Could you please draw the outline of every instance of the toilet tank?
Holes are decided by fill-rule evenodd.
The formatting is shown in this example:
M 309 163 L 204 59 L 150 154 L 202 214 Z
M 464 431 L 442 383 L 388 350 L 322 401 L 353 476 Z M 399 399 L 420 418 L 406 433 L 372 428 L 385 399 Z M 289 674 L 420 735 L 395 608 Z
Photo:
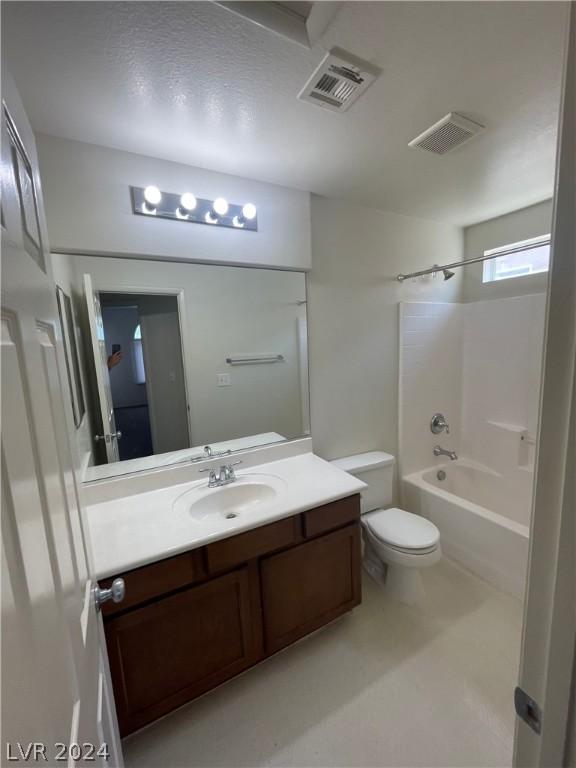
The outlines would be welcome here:
M 392 455 L 379 451 L 375 451 L 341 458 L 331 461 L 335 466 L 351 474 L 366 483 L 368 487 L 361 492 L 361 514 L 380 508 L 385 508 L 391 506 L 393 495 L 394 467 L 395 459 Z

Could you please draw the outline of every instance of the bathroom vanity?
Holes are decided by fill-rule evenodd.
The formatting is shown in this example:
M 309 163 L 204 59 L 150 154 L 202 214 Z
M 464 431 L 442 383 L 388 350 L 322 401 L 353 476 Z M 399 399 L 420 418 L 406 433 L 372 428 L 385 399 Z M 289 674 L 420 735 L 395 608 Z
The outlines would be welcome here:
M 243 507 L 235 521 L 214 506 L 214 499 L 226 498 L 226 489 L 216 489 L 213 496 L 203 483 L 166 489 L 91 508 L 90 514 L 96 557 L 106 551 L 97 544 L 105 535 L 106 507 L 118 509 L 118 529 L 128 534 L 131 511 L 140 509 L 139 527 L 133 526 L 132 549 L 128 540 L 122 556 L 137 561 L 140 542 L 156 542 L 158 556 L 154 559 L 152 547 L 145 556 L 146 564 L 134 568 L 114 569 L 112 562 L 118 559 L 119 551 L 97 570 L 108 570 L 108 577 L 99 579 L 100 588 L 108 588 L 117 575 L 125 579 L 126 595 L 121 603 L 106 602 L 102 610 L 117 711 L 122 735 L 126 735 L 218 685 L 354 608 L 361 600 L 360 563 L 360 482 L 311 454 L 258 467 L 239 476 L 231 498 L 241 498 L 243 486 L 263 477 L 275 478 L 280 487 L 277 501 L 267 499 L 259 507 Z M 189 528 L 178 527 L 179 537 L 190 536 L 191 547 L 181 540 L 178 554 L 166 558 L 169 519 L 182 520 L 195 514 L 196 504 L 202 512 Z M 155 537 L 152 528 L 157 520 L 145 506 L 159 503 L 159 498 L 172 500 L 169 514 L 160 516 L 164 521 Z M 328 493 L 341 497 L 319 505 L 313 501 Z M 298 495 L 307 488 L 308 504 Z

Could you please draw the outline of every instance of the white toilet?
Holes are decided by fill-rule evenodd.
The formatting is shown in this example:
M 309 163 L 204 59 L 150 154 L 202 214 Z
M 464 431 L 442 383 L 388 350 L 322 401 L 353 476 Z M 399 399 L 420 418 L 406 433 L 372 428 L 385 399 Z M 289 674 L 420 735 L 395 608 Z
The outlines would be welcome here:
M 364 545 L 363 566 L 372 578 L 381 585 L 397 600 L 410 604 L 421 601 L 425 596 L 420 569 L 433 565 L 441 559 L 440 532 L 433 523 L 421 516 L 396 508 L 386 508 L 392 500 L 395 459 L 392 455 L 377 451 L 342 458 L 331 462 L 337 467 L 348 472 L 366 483 L 368 487 L 362 493 L 361 499 L 362 527 Z

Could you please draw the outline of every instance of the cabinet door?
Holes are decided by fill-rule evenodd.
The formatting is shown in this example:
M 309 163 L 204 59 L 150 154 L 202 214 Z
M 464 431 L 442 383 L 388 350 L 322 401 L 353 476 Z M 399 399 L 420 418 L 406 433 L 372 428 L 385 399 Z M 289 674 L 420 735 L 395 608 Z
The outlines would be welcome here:
M 359 604 L 361 600 L 360 557 L 360 536 L 358 523 L 347 527 L 263 560 L 261 564 L 261 570 L 265 647 L 267 653 L 272 653 L 325 624 Z
M 251 618 L 259 616 L 259 606 L 255 606 L 255 591 L 250 589 L 249 568 L 241 569 L 107 621 L 106 633 L 118 713 L 122 736 L 153 720 L 233 676 L 257 661 L 259 621 Z

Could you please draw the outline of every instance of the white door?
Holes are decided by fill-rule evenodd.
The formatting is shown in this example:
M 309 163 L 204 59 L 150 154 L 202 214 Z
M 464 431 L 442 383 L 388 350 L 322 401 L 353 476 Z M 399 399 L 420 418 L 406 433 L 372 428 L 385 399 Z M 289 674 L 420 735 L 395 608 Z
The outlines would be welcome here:
M 570 40 L 565 67 L 563 108 L 561 112 L 556 177 L 543 381 L 528 585 L 525 609 L 520 677 L 516 703 L 521 715 L 517 724 L 514 762 L 515 766 L 572 766 L 576 757 L 576 195 L 575 184 L 576 162 L 576 4 L 571 3 L 571 9 Z
M 69 431 L 73 426 L 70 402 L 64 398 L 61 378 L 63 350 L 41 198 L 34 138 L 15 87 L 3 66 L 2 79 L 2 244 L 1 343 L 2 383 L 2 687 L 2 764 L 8 764 L 9 754 L 32 764 L 73 765 L 74 761 L 93 765 L 122 766 L 122 761 L 100 615 L 96 612 L 75 474 L 78 459 L 72 452 Z
M 119 461 L 118 440 L 121 436 L 116 427 L 109 371 L 107 361 L 108 357 L 107 353 L 99 294 L 93 288 L 90 274 L 84 274 L 84 285 L 87 307 L 91 341 L 96 378 L 99 406 L 103 428 L 103 433 L 94 436 L 96 441 L 104 441 L 107 459 L 108 463 Z

